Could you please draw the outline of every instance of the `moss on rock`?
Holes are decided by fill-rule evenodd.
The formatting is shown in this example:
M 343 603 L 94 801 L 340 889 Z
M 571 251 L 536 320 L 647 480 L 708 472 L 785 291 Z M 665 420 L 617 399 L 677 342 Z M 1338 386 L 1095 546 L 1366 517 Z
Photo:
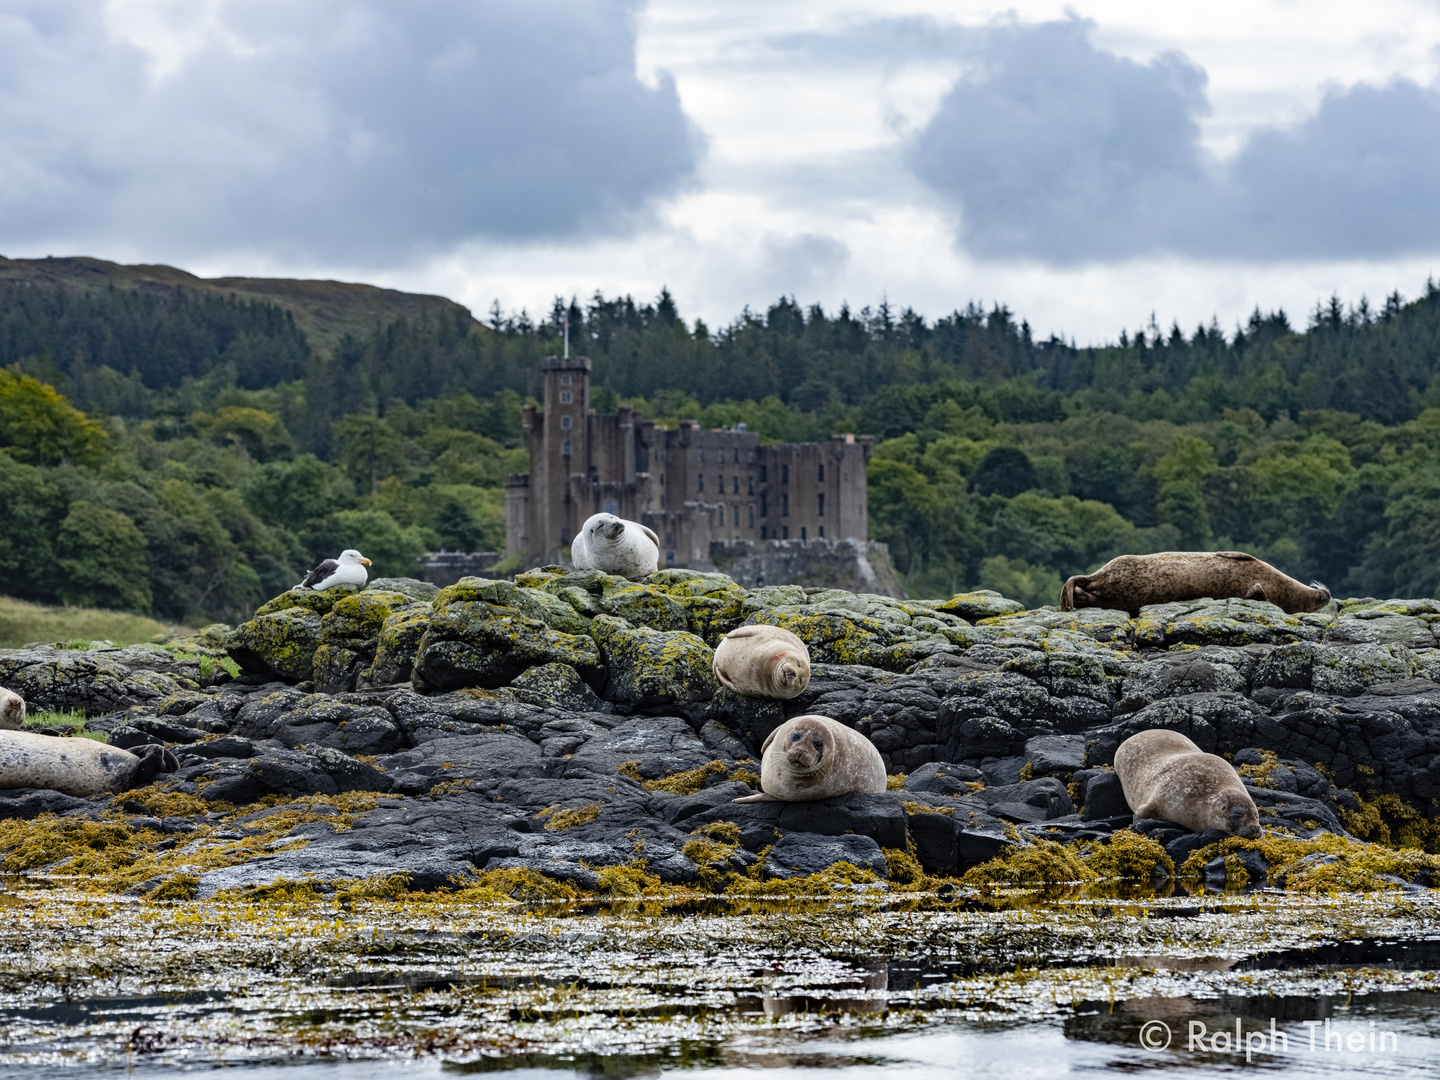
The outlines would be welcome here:
M 592 621 L 591 633 L 603 656 L 609 679 L 604 696 L 632 703 L 640 707 L 708 701 L 720 686 L 713 673 L 714 650 L 701 639 L 689 632 L 662 632 L 643 627 L 633 627 L 614 617 L 601 615 Z
M 237 627 L 226 641 L 230 655 L 245 671 L 269 676 L 292 682 L 310 679 L 313 674 L 314 655 L 321 643 L 321 616 L 305 606 L 292 606 L 261 615 Z

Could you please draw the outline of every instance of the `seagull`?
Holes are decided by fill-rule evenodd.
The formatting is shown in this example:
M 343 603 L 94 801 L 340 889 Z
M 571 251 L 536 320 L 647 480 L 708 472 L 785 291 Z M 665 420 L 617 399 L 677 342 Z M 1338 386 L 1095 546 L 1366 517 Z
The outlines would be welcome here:
M 363 588 L 369 579 L 365 567 L 371 565 L 371 561 L 355 549 L 347 549 L 336 559 L 327 559 L 321 562 L 294 588 L 298 591 L 308 590 L 321 591 L 340 585 L 353 585 Z

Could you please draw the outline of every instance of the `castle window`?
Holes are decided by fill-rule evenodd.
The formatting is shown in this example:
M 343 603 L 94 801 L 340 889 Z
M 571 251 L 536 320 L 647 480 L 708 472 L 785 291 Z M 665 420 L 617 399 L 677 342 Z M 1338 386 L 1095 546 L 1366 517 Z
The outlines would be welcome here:
M 666 555 L 666 561 L 667 565 L 673 565 L 675 561 L 675 554 L 673 550 L 667 550 Z
M 818 526 L 817 533 L 819 538 L 824 538 L 824 526 Z
M 697 492 L 703 493 L 704 489 L 703 484 L 703 474 L 699 474 L 697 477 Z
M 788 483 L 789 479 L 789 468 L 788 464 L 782 464 L 781 469 L 781 483 L 784 484 Z
M 719 475 L 717 478 L 717 492 L 723 494 L 724 490 L 724 484 L 723 475 Z
M 767 539 L 767 529 L 765 526 L 761 526 L 760 531 L 760 539 L 764 540 Z
M 748 494 L 753 496 L 755 493 L 755 479 L 753 475 L 748 477 Z
M 753 504 L 748 504 L 748 526 L 752 528 L 755 526 L 755 508 Z
M 723 503 L 718 505 L 718 524 L 723 527 L 725 523 L 725 508 Z
M 562 390 L 559 395 L 559 400 L 561 404 L 571 404 L 573 400 L 573 392 L 568 390 Z
M 738 476 L 734 476 L 732 479 L 732 494 L 738 494 L 740 489 Z
M 762 463 L 759 467 L 759 479 L 761 483 L 766 483 L 768 479 L 768 466 Z
M 561 443 L 561 450 L 562 456 L 571 456 L 571 442 L 567 440 Z
M 619 511 L 618 500 L 607 499 L 603 501 L 603 512 L 614 515 L 618 515 Z
M 803 526 L 801 528 L 801 537 L 802 541 L 807 540 L 807 528 Z
M 818 465 L 818 473 L 817 480 L 821 482 L 825 481 L 825 467 L 823 463 Z
M 763 518 L 768 516 L 768 499 L 766 494 L 762 493 L 760 496 L 760 516 Z
M 733 452 L 733 463 L 738 465 L 739 461 L 739 453 L 737 447 Z
M 789 540 L 789 530 L 787 525 L 782 528 L 782 539 Z
M 572 426 L 572 416 L 566 415 L 561 417 L 561 426 L 562 430 L 570 430 Z
M 560 380 L 561 385 L 568 386 L 572 384 L 572 374 L 568 373 L 561 373 Z
M 817 516 L 824 516 L 825 512 L 825 494 L 821 492 L 818 496 L 818 511 Z
M 788 517 L 789 510 L 788 503 L 788 494 L 782 494 L 781 515 L 783 517 Z

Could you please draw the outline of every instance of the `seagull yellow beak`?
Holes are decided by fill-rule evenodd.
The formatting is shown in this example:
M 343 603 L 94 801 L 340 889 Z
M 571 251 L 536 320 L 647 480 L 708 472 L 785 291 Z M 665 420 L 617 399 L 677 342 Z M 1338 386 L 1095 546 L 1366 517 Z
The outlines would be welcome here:
M 371 566 L 371 560 L 362 556 L 360 560 L 364 565 Z

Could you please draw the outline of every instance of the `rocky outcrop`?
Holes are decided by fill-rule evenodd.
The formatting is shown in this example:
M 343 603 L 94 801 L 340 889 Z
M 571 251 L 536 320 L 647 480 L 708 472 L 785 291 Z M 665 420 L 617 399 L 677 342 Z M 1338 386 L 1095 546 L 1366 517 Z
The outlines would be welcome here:
M 1256 798 L 1265 827 L 1305 836 L 1381 822 L 1381 809 L 1423 834 L 1440 815 L 1440 602 L 1355 600 L 1296 617 L 1265 603 L 1231 600 L 1153 606 L 1132 620 L 1124 612 L 1028 610 L 988 592 L 925 602 L 789 586 L 744 590 L 722 575 L 666 570 L 638 582 L 548 567 L 503 582 L 469 578 L 429 596 L 419 583 L 375 582 L 364 591 L 284 595 L 224 639 L 243 674 L 192 678 L 173 648 L 78 651 L 37 648 L 0 652 L 0 682 L 42 708 L 80 708 L 116 745 L 168 744 L 182 764 L 161 786 L 226 810 L 279 799 L 369 791 L 380 801 L 337 829 L 320 820 L 298 825 L 288 848 L 204 874 L 201 891 L 309 874 L 324 879 L 403 871 L 423 888 L 491 869 L 530 868 L 592 888 L 603 870 L 640 859 L 664 881 L 686 882 L 733 870 L 784 877 L 842 860 L 886 876 L 891 859 L 910 851 L 927 872 L 959 872 L 1029 838 L 1090 839 L 1129 825 L 1161 842 L 1179 866 L 1202 840 L 1168 823 L 1133 823 L 1111 766 L 1118 744 L 1136 731 L 1168 726 L 1235 762 Z M 763 739 L 790 716 L 819 711 L 868 735 L 896 778 L 894 791 L 800 804 L 732 802 L 753 789 Z M 749 700 L 717 686 L 709 665 L 720 636 L 745 622 L 785 626 L 805 640 L 815 661 L 808 690 L 788 702 Z M 99 814 L 101 804 L 11 792 L 0 814 Z

